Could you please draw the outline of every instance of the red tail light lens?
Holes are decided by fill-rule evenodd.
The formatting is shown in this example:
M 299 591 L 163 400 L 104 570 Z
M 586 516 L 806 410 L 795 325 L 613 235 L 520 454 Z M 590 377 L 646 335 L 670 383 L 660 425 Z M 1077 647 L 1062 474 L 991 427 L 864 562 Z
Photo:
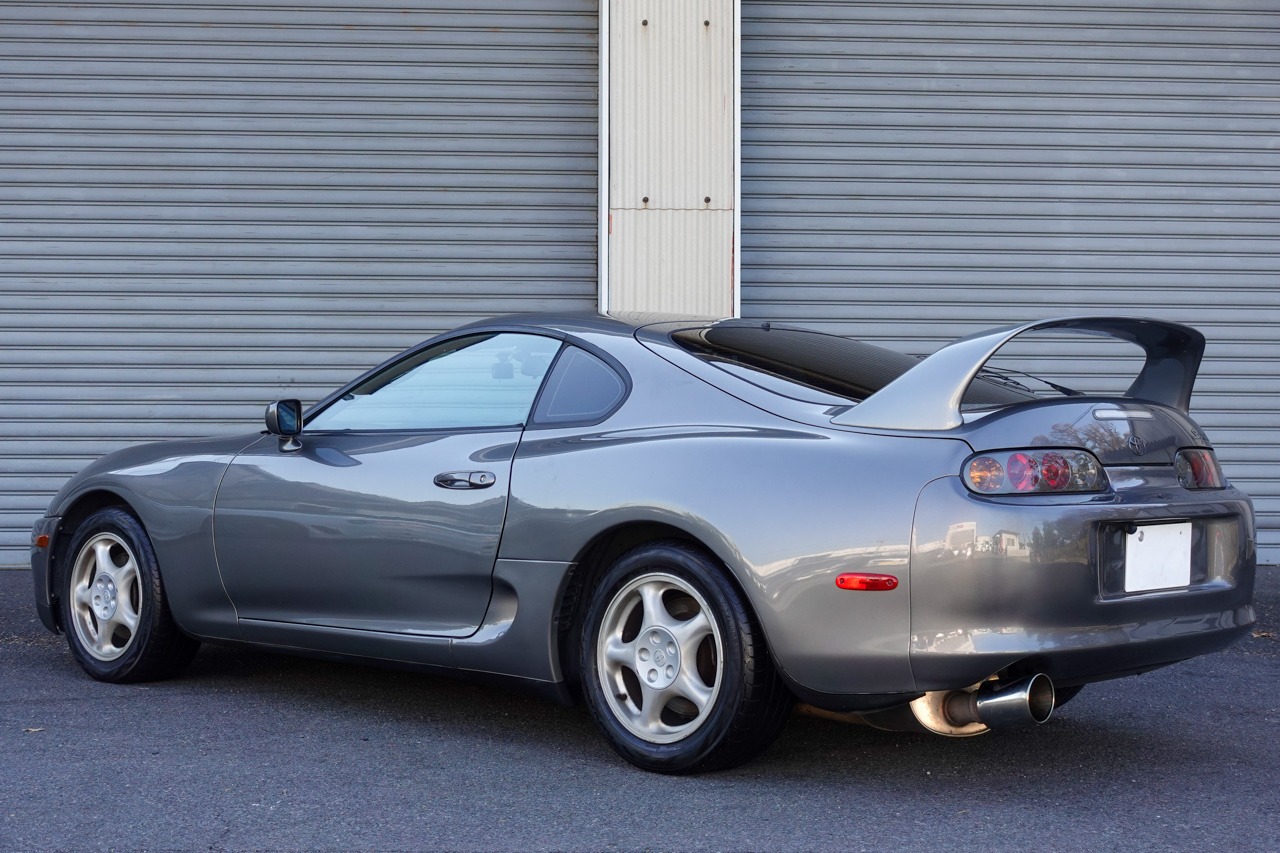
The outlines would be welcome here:
M 1009 456 L 1007 466 L 1009 484 L 1015 492 L 1035 492 L 1041 481 L 1038 461 L 1033 457 L 1024 453 L 1014 453 Z
M 1027 449 L 980 454 L 970 458 L 964 465 L 962 479 L 970 490 L 982 495 L 1068 493 L 1101 491 L 1107 487 L 1106 476 L 1096 458 L 1090 452 L 1073 449 Z
M 1195 449 L 1187 449 L 1178 452 L 1174 461 L 1180 483 L 1187 489 L 1225 489 L 1225 481 L 1215 456 L 1211 450 Z
M 1040 470 L 1041 477 L 1051 491 L 1060 491 L 1065 489 L 1070 485 L 1072 470 L 1069 462 L 1059 453 L 1050 452 L 1043 455 L 1041 459 Z

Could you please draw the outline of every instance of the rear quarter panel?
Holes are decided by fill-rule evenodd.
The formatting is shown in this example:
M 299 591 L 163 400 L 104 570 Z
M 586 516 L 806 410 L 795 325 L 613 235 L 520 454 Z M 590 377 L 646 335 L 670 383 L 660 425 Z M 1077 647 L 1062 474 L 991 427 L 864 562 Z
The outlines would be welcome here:
M 513 467 L 512 490 L 500 558 L 573 562 L 596 536 L 626 523 L 661 521 L 698 539 L 726 564 L 760 619 L 775 659 L 791 679 L 812 691 L 836 694 L 906 692 L 914 689 L 909 661 L 910 602 L 909 551 L 915 500 L 925 482 L 957 470 L 969 447 L 953 440 L 890 437 L 816 428 L 775 417 L 706 384 L 631 342 L 615 342 L 610 347 L 632 374 L 634 390 L 622 408 L 598 428 L 527 430 Z M 834 586 L 838 573 L 861 570 L 895 574 L 902 584 L 890 592 L 850 592 Z

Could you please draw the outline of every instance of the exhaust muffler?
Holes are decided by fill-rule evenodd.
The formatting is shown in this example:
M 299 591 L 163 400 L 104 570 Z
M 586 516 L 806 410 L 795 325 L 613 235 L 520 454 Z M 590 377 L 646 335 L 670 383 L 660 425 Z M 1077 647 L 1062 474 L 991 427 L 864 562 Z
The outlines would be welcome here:
M 983 734 L 995 728 L 1045 723 L 1052 714 L 1055 702 L 1054 686 L 1049 676 L 1040 673 L 1012 682 L 988 681 L 973 689 L 928 692 L 908 704 L 868 713 L 841 713 L 825 711 L 806 705 L 798 706 L 802 713 L 824 718 L 869 725 L 875 728 L 888 731 L 932 733 L 952 737 L 969 737 Z
M 945 715 L 956 726 L 980 724 L 990 728 L 1042 724 L 1050 718 L 1055 705 L 1055 693 L 1052 681 L 1047 675 L 1040 673 L 1003 685 L 998 682 L 986 682 L 976 690 L 968 692 L 960 691 L 947 695 L 943 705 Z

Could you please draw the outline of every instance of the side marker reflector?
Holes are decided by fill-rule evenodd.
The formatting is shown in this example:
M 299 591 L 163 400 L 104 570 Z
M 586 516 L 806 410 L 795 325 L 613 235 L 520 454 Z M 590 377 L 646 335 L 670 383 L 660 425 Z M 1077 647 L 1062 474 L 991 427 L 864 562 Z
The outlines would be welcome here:
M 37 547 L 42 548 L 47 547 L 49 543 L 49 536 L 46 534 L 42 534 L 36 537 L 35 543 Z
M 883 574 L 853 573 L 845 573 L 838 576 L 835 584 L 842 589 L 869 591 L 885 591 L 895 589 L 898 585 L 898 580 L 895 576 Z

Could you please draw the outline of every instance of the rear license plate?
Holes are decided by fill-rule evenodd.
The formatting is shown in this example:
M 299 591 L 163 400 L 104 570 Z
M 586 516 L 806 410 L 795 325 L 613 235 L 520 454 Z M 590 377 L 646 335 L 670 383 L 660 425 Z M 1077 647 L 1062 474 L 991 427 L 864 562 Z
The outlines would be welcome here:
M 1125 568 L 1125 592 L 1137 592 L 1188 587 L 1191 580 L 1191 555 L 1192 523 L 1183 523 L 1140 526 L 1126 537 Z

